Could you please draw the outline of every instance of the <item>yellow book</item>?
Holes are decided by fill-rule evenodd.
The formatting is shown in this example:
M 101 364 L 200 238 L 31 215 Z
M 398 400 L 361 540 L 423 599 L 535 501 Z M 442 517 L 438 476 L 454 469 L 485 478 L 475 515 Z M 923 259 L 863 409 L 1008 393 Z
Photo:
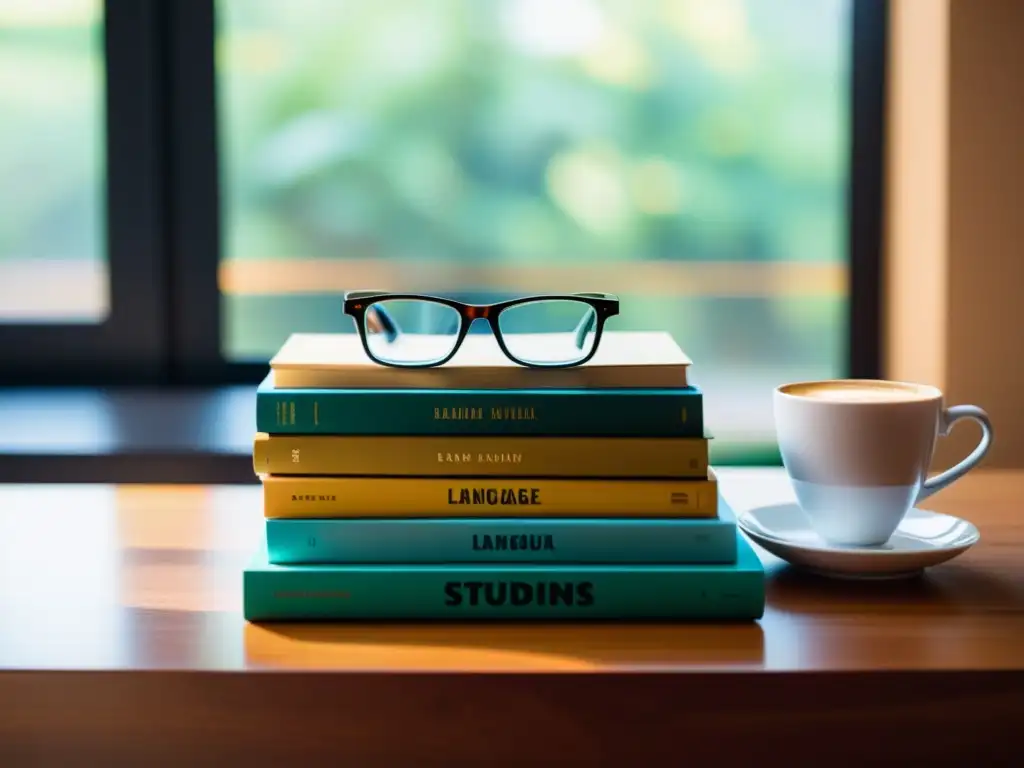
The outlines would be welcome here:
M 451 476 L 651 478 L 704 478 L 708 470 L 708 438 L 555 437 L 487 436 L 374 436 L 326 435 L 322 436 L 257 433 L 254 442 L 253 461 L 256 474 L 276 475 L 407 476 Z
M 263 476 L 264 512 L 266 518 L 310 518 L 551 517 L 649 517 L 714 518 L 718 511 L 717 477 L 711 468 L 703 479 L 677 480 L 633 480 L 463 477 L 458 478 Z

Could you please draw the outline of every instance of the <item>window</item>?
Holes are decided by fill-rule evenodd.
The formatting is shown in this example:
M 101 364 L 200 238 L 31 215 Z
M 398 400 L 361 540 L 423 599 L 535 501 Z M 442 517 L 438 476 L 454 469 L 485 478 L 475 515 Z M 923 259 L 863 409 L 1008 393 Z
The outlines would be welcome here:
M 757 459 L 773 448 L 770 389 L 785 379 L 878 374 L 878 298 L 886 3 L 882 0 L 362 0 L 131 0 L 65 0 L 40 4 L 0 0 L 0 193 L 0 383 L 257 383 L 269 357 L 291 331 L 352 331 L 340 310 L 340 292 L 352 288 L 408 288 L 482 300 L 535 291 L 596 290 L 617 292 L 623 307 L 612 328 L 670 330 L 695 361 L 694 378 L 705 390 L 717 461 L 733 456 Z
M 103 115 L 104 92 L 100 3 L 96 0 L 38 4 L 1 0 L 0 5 L 0 137 L 0 194 L 5 202 L 0 222 L 0 323 L 49 322 L 100 323 L 109 315 L 109 285 L 103 221 L 104 166 Z
M 0 0 L 0 239 L 0 383 L 109 383 L 158 380 L 164 359 L 164 304 L 160 282 L 160 217 L 157 209 L 156 102 L 152 99 L 154 19 L 151 4 L 95 0 L 64 0 L 34 3 Z
M 382 0 L 371 2 L 218 0 L 217 58 L 223 233 L 219 267 L 222 355 L 231 362 L 265 362 L 292 331 L 352 332 L 337 298 L 345 289 L 385 287 L 489 298 L 541 291 L 615 291 L 624 302 L 617 329 L 669 329 L 695 361 L 694 376 L 703 387 L 719 446 L 773 444 L 770 393 L 782 381 L 845 375 L 849 354 L 849 251 L 847 195 L 850 177 L 852 3 L 847 0 L 720 0 L 715 1 L 542 0 Z

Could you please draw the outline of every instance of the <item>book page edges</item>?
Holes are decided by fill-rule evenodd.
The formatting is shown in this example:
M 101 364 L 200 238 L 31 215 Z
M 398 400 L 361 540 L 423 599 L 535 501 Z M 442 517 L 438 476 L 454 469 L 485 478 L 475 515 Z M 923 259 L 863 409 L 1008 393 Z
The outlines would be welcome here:
M 608 367 L 591 369 L 582 366 L 575 368 L 543 371 L 521 368 L 522 374 L 514 369 L 447 369 L 441 368 L 396 371 L 382 367 L 378 369 L 309 369 L 295 368 L 275 369 L 272 374 L 273 389 L 422 389 L 455 390 L 527 389 L 532 390 L 559 389 L 673 389 L 688 387 L 686 368 L 673 366 L 634 366 L 618 368 Z
M 386 368 L 370 360 L 356 334 L 327 334 L 293 333 L 269 362 L 272 369 L 281 370 L 292 368 L 313 369 L 377 369 Z M 691 361 L 667 332 L 610 331 L 605 333 L 594 357 L 583 366 L 588 368 L 650 366 L 689 366 Z M 508 359 L 500 349 L 492 336 L 474 334 L 466 337 L 458 353 L 444 367 L 451 369 L 459 368 L 512 369 L 523 367 Z

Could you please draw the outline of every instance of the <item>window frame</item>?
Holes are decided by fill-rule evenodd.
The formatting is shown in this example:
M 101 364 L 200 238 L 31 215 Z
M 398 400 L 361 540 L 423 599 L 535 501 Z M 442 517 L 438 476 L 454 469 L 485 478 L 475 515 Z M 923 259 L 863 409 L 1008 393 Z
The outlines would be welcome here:
M 103 322 L 85 324 L 8 322 L 0 324 L 0 385 L 93 385 L 158 383 L 165 380 L 167 353 L 165 265 L 162 241 L 164 231 L 161 89 L 153 85 L 161 81 L 161 41 L 158 0 L 107 0 L 103 3 L 102 48 L 104 59 L 105 208 L 104 224 L 110 295 L 110 312 Z

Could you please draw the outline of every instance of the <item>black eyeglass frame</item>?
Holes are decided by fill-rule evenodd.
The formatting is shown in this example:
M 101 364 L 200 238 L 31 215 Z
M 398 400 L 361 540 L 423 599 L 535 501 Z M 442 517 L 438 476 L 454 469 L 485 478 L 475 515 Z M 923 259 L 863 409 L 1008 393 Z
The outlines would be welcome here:
M 350 291 L 345 294 L 342 313 L 353 318 L 364 350 L 369 358 L 378 364 L 398 368 L 428 368 L 443 365 L 454 357 L 464 340 L 474 320 L 481 318 L 486 319 L 498 345 L 507 358 L 524 367 L 551 369 L 576 367 L 591 360 L 599 347 L 606 319 L 619 314 L 619 300 L 614 294 L 591 292 L 567 294 L 538 294 L 490 304 L 472 304 L 427 294 L 391 293 L 376 291 Z M 539 363 L 522 360 L 511 353 L 505 344 L 499 322 L 499 315 L 508 308 L 543 301 L 574 301 L 587 304 L 594 311 L 594 342 L 589 352 L 581 359 L 562 363 Z M 459 328 L 452 350 L 443 359 L 422 363 L 400 363 L 383 360 L 371 353 L 366 328 L 366 314 L 374 304 L 396 300 L 413 300 L 436 303 L 457 310 L 460 320 Z

